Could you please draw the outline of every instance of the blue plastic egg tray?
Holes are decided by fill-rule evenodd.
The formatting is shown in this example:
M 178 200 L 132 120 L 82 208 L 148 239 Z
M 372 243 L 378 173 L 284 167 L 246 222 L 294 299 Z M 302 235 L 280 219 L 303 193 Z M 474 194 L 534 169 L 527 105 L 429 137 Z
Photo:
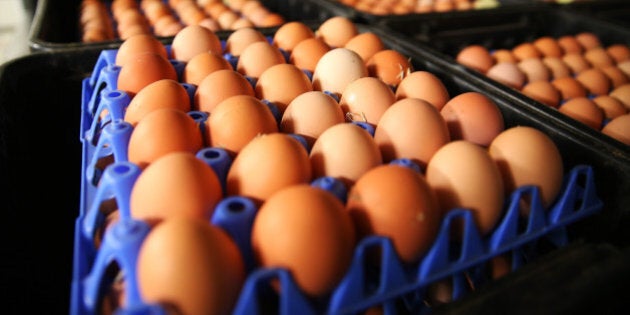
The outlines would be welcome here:
M 233 238 L 241 250 L 249 272 L 232 314 L 262 314 L 267 310 L 265 301 L 273 301 L 275 314 L 356 314 L 374 306 L 381 306 L 385 314 L 414 313 L 429 313 L 432 307 L 426 303 L 428 289 L 435 283 L 446 281 L 452 285 L 452 301 L 460 298 L 491 279 L 487 270 L 489 261 L 498 256 L 508 255 L 513 271 L 539 256 L 538 246 L 542 240 L 558 248 L 569 243 L 567 226 L 599 211 L 604 207 L 596 192 L 593 169 L 587 165 L 576 165 L 565 174 L 562 191 L 556 201 L 548 210 L 544 208 L 537 188 L 533 186 L 518 187 L 506 201 L 503 216 L 492 232 L 484 236 L 476 228 L 472 214 L 468 209 L 452 209 L 443 219 L 437 238 L 421 261 L 411 266 L 402 263 L 397 256 L 389 239 L 381 236 L 371 236 L 360 240 L 355 249 L 351 265 L 342 280 L 328 296 L 314 302 L 302 293 L 287 270 L 280 268 L 256 268 L 249 242 L 251 227 L 257 211 L 254 202 L 246 197 L 232 196 L 223 198 L 216 208 L 211 222 L 225 229 Z M 71 298 L 71 314 L 98 314 L 101 297 L 113 280 L 107 269 L 115 263 L 125 277 L 126 306 L 117 310 L 115 314 L 167 314 L 161 306 L 148 304 L 142 300 L 135 278 L 137 253 L 150 228 L 147 224 L 131 217 L 129 207 L 131 189 L 141 172 L 140 168 L 127 160 L 127 146 L 133 127 L 123 120 L 124 110 L 131 100 L 126 93 L 115 88 L 119 69 L 114 63 L 116 50 L 103 50 L 91 76 L 83 80 L 81 134 L 83 146 L 80 214 L 75 223 L 73 274 Z M 223 184 L 231 162 L 227 153 L 221 149 L 208 147 L 198 151 L 197 157 L 213 167 Z M 98 248 L 95 244 L 96 231 L 105 221 L 105 216 L 100 209 L 103 204 L 114 200 L 122 218 L 106 232 Z M 311 184 L 326 189 L 344 201 L 347 191 L 332 178 L 318 178 Z M 373 249 L 380 249 L 380 267 L 375 268 L 365 256 Z M 520 215 L 519 204 L 526 197 L 531 206 L 528 216 Z M 190 115 L 202 126 L 208 114 L 191 111 Z M 450 226 L 462 223 L 464 227 L 461 237 L 455 237 Z M 196 86 L 182 83 L 187 89 L 192 100 Z M 280 281 L 280 293 L 271 289 L 271 281 Z M 184 65 L 172 60 L 174 67 L 181 71 Z M 101 118 L 104 109 L 108 114 Z

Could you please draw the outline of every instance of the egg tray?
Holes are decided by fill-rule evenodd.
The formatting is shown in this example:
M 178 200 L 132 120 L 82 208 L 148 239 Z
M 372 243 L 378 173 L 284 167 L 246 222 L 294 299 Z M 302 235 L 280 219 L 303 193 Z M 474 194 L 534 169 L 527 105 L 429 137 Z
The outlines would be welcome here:
M 561 3 L 557 3 L 559 9 L 563 9 L 580 13 L 611 22 L 627 28 L 630 27 L 630 21 L 627 16 L 630 16 L 630 4 L 628 1 L 620 0 L 582 0 L 563 4 Z
M 355 262 L 344 280 L 327 300 L 317 303 L 307 300 L 296 287 L 288 273 L 280 269 L 262 269 L 251 272 L 234 313 L 257 313 L 262 306 L 256 303 L 261 295 L 278 302 L 278 310 L 284 314 L 318 312 L 351 313 L 375 304 L 385 303 L 388 314 L 397 313 L 398 308 L 427 311 L 422 300 L 428 285 L 438 280 L 449 279 L 455 283 L 455 299 L 466 295 L 466 279 L 476 279 L 479 286 L 483 281 L 484 264 L 491 258 L 501 254 L 512 255 L 515 269 L 525 262 L 536 262 L 535 257 L 546 251 L 540 243 L 549 243 L 554 248 L 567 244 L 574 234 L 587 238 L 613 240 L 615 236 L 606 233 L 625 233 L 611 224 L 606 232 L 601 230 L 602 224 L 627 221 L 627 200 L 615 199 L 627 192 L 627 183 L 611 189 L 613 194 L 600 188 L 615 175 L 628 178 L 628 164 L 620 168 L 609 164 L 599 152 L 594 155 L 588 142 L 563 126 L 543 126 L 543 130 L 558 144 L 565 160 L 567 188 L 562 191 L 568 196 L 547 213 L 539 206 L 529 218 L 518 218 L 516 210 L 506 205 L 506 217 L 492 235 L 486 238 L 482 237 L 472 224 L 468 210 L 462 208 L 455 211 L 443 222 L 442 229 L 446 231 L 453 220 L 462 219 L 467 222 L 468 228 L 461 247 L 443 231 L 425 259 L 415 267 L 403 267 L 392 251 L 391 245 L 387 238 L 372 237 L 365 240 L 355 253 Z M 137 167 L 126 161 L 126 146 L 131 130 L 130 126 L 120 121 L 122 110 L 129 102 L 124 93 L 115 89 L 116 68 L 112 63 L 116 50 L 103 50 L 94 66 L 92 75 L 83 79 L 81 137 L 83 142 L 82 189 L 80 213 L 76 220 L 75 235 L 72 305 L 73 314 L 92 313 L 96 297 L 104 284 L 111 283 L 112 279 L 103 279 L 104 270 L 111 260 L 100 261 L 112 256 L 127 275 L 133 271 L 134 250 L 148 230 L 141 222 L 133 221 L 119 225 L 122 235 L 137 228 L 135 243 L 121 244 L 110 232 L 103 243 L 113 242 L 124 247 L 96 251 L 93 246 L 92 233 L 104 220 L 103 215 L 97 211 L 104 200 L 116 199 L 121 210 L 128 201 L 130 188 L 138 173 Z M 361 31 L 370 30 L 379 35 L 387 46 L 411 56 L 415 69 L 426 69 L 439 76 L 453 95 L 472 90 L 481 92 L 492 98 L 501 109 L 507 126 L 524 125 L 541 126 L 538 113 L 512 106 L 512 101 L 499 91 L 490 90 L 474 77 L 452 71 L 431 53 L 419 51 L 403 38 L 385 35 L 386 31 L 359 25 Z M 365 277 L 362 255 L 366 248 L 383 248 L 383 270 L 370 273 L 376 277 Z M 239 239 L 248 234 L 248 226 L 230 225 L 230 219 L 214 220 Z M 270 279 L 278 279 L 284 283 L 282 297 L 269 297 L 266 289 Z M 512 202 L 517 202 L 524 194 L 536 196 L 538 192 L 530 187 L 523 187 L 512 196 Z M 96 161 L 113 157 L 114 162 L 108 168 L 98 169 Z M 118 119 L 94 120 L 104 108 Z M 198 155 L 216 169 L 222 159 L 207 159 L 203 153 Z M 202 122 L 205 118 L 202 113 L 190 112 L 192 116 Z M 247 198 L 234 201 L 227 197 L 223 202 L 248 203 Z M 139 308 L 160 308 L 136 301 Z M 238 214 L 251 217 L 255 208 Z M 579 226 L 584 220 L 593 230 Z M 235 216 L 228 211 L 226 217 Z M 194 87 L 188 86 L 190 93 Z
M 38 0 L 31 28 L 29 32 L 29 50 L 34 51 L 53 51 L 71 49 L 91 48 L 110 49 L 115 49 L 122 43 L 121 39 L 110 40 L 101 42 L 83 43 L 81 39 L 79 12 L 81 0 L 58 1 L 44 0 Z M 321 21 L 324 17 L 329 17 L 331 13 L 323 12 L 321 8 L 308 1 L 294 0 L 260 0 L 261 4 L 271 11 L 279 14 L 284 17 L 286 21 L 296 20 L 305 21 Z M 173 38 L 167 37 L 158 37 L 165 44 Z M 111 0 L 102 0 L 106 3 L 111 3 Z M 225 30 L 216 33 L 230 33 Z

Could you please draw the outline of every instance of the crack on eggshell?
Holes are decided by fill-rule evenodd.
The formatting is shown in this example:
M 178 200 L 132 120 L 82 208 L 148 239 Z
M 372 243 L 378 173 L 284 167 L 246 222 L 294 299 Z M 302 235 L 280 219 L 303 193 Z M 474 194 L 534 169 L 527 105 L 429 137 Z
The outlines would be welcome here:
M 359 116 L 361 122 L 365 122 L 366 123 L 368 122 L 364 112 L 357 113 L 353 112 L 347 112 L 345 116 L 347 117 L 345 118 L 351 122 L 354 122 L 358 120 L 355 117 Z

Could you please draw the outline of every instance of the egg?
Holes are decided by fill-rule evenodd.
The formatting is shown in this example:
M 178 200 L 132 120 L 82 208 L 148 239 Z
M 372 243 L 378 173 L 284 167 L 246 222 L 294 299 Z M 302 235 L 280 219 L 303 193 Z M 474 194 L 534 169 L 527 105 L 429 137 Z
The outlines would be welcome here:
M 469 45 L 460 50 L 456 56 L 456 61 L 461 64 L 476 70 L 484 74 L 495 64 L 495 60 L 488 49 L 481 45 Z
M 378 147 L 375 141 L 367 131 L 361 127 L 352 123 L 343 123 L 334 125 L 325 130 L 317 139 L 312 146 L 309 156 L 314 178 L 326 176 L 334 177 L 340 180 L 349 188 L 363 174 L 370 169 L 382 163 L 382 158 Z
M 376 126 L 384 112 L 396 101 L 394 93 L 388 85 L 378 78 L 372 77 L 362 77 L 348 84 L 341 95 L 339 104 L 347 118 L 353 121 L 357 121 L 366 122 L 374 126 Z
M 498 167 L 485 148 L 465 140 L 456 140 L 448 143 L 440 148 L 433 156 L 427 165 L 426 174 L 427 181 L 436 194 L 441 211 L 445 214 L 452 209 L 463 208 L 471 211 L 480 234 L 488 234 L 494 227 L 502 215 L 503 203 L 505 199 L 502 178 Z
M 152 304 L 160 303 L 170 305 L 183 314 L 229 314 L 238 300 L 239 294 L 245 280 L 245 271 L 243 259 L 235 243 L 223 230 L 203 220 L 181 217 L 168 220 L 151 230 L 142 244 L 138 253 L 137 268 L 138 288 L 143 301 Z
M 556 79 L 551 81 L 552 85 L 560 92 L 561 96 L 561 100 L 568 100 L 577 97 L 586 97 L 588 93 L 586 89 L 579 81 L 572 77 L 564 77 Z
M 128 93 L 131 98 L 143 88 L 152 83 L 163 79 L 178 80 L 177 74 L 172 64 L 166 59 L 162 55 L 151 52 L 145 52 L 139 54 L 134 58 L 125 63 L 121 68 L 118 77 L 117 88 Z
M 392 164 L 385 164 L 373 168 L 360 177 L 350 191 L 346 208 L 353 219 L 359 239 L 371 235 L 380 235 L 390 238 L 397 253 L 401 260 L 406 263 L 414 263 L 419 261 L 432 245 L 437 235 L 442 215 L 437 203 L 437 199 L 434 192 L 422 174 L 410 168 Z
M 281 115 L 290 102 L 299 95 L 313 90 L 312 83 L 306 74 L 296 66 L 291 64 L 281 63 L 272 66 L 268 68 L 261 74 L 256 83 L 255 88 L 256 97 L 262 100 L 266 100 L 276 105 Z
M 617 99 L 611 96 L 607 95 L 601 95 L 592 99 L 599 108 L 603 111 L 605 119 L 613 119 L 618 116 L 628 113 L 628 111 L 621 102 Z
M 560 37 L 559 37 L 557 41 L 560 46 L 562 47 L 564 54 L 569 54 L 574 53 L 581 54 L 584 50 L 584 49 L 575 36 L 571 35 L 564 35 Z
M 424 100 L 432 104 L 436 109 L 441 110 L 446 103 L 450 98 L 448 91 L 442 81 L 433 73 L 426 71 L 418 70 L 411 73 L 404 77 L 400 84 L 396 87 L 395 94 L 397 101 L 406 98 L 416 98 Z
M 587 59 L 582 54 L 576 53 L 565 54 L 562 58 L 562 60 L 571 70 L 572 74 L 576 74 L 590 68 L 591 66 Z
M 188 112 L 191 108 L 190 99 L 186 90 L 179 82 L 169 79 L 164 79 L 153 82 L 141 89 L 130 102 L 125 111 L 124 120 L 135 126 L 144 116 L 155 109 L 164 108 L 172 108 L 177 109 L 183 112 Z
M 588 50 L 583 54 L 584 58 L 588 61 L 591 66 L 598 68 L 608 66 L 613 66 L 616 64 L 615 60 L 611 57 L 603 47 L 597 47 Z
M 619 63 L 628 60 L 630 60 L 630 48 L 628 45 L 622 44 L 616 43 L 618 44 L 612 44 L 606 47 L 606 51 L 610 57 L 611 56 L 614 59 L 615 63 Z
M 550 71 L 551 75 L 550 80 L 551 80 L 563 77 L 571 76 L 572 74 L 571 68 L 560 58 L 552 57 L 546 57 L 542 59 L 542 60 L 545 65 Z
M 383 115 L 375 130 L 374 140 L 378 146 L 384 162 L 389 162 L 395 159 L 405 158 L 411 160 L 424 169 L 435 152 L 446 143 L 450 141 L 450 137 L 447 125 L 444 119 L 433 105 L 423 100 L 415 98 L 404 98 L 391 105 Z
M 258 99 L 249 95 L 234 95 L 220 102 L 213 110 L 206 123 L 206 135 L 211 146 L 226 149 L 229 153 L 237 154 L 250 141 L 258 135 L 277 132 L 278 128 L 274 115 L 268 107 Z
M 315 32 L 316 37 L 320 38 L 332 48 L 341 48 L 351 39 L 359 33 L 357 27 L 352 20 L 344 16 L 333 16 L 333 17 L 326 19 Z
M 578 33 L 574 36 L 575 38 L 585 51 L 589 50 L 594 48 L 601 47 L 601 43 L 598 36 L 591 32 L 586 31 Z
M 498 49 L 491 51 L 491 55 L 494 60 L 494 63 L 507 62 L 518 63 L 518 59 L 512 54 L 511 50 L 504 48 L 500 49 Z
M 221 54 L 222 52 L 222 46 L 219 38 L 215 33 L 204 27 L 199 25 L 188 25 L 178 32 L 174 37 L 172 41 L 171 48 L 172 57 L 177 60 L 187 62 L 195 56 L 200 53 L 209 51 L 214 53 Z
M 222 69 L 213 72 L 206 76 L 199 84 L 194 96 L 194 109 L 211 113 L 213 109 L 222 101 L 234 95 L 246 95 L 255 96 L 254 88 L 246 78 L 240 73 L 234 70 Z
M 196 86 L 200 85 L 201 81 L 209 74 L 215 71 L 225 69 L 232 70 L 232 66 L 222 55 L 211 52 L 198 53 L 186 63 L 182 76 L 182 81 L 188 83 L 193 84 Z
M 413 71 L 413 67 L 411 64 L 410 59 L 394 49 L 385 49 L 377 52 L 366 62 L 366 65 L 369 75 L 373 77 L 377 77 L 390 86 L 395 87 L 409 74 Z
M 596 130 L 601 130 L 604 115 L 603 111 L 590 99 L 586 97 L 575 97 L 568 100 L 560 106 L 559 111 L 564 114 Z
M 612 90 L 609 94 L 610 96 L 614 97 L 623 103 L 626 108 L 630 111 L 630 84 L 625 84 L 623 85 L 618 87 Z
M 172 108 L 160 108 L 147 113 L 137 124 L 133 130 L 130 137 L 128 147 L 128 160 L 143 168 L 162 156 L 172 152 L 179 151 L 194 153 L 203 147 L 203 141 L 199 127 L 193 118 L 186 113 L 180 110 Z
M 525 74 L 527 82 L 531 82 L 541 80 L 545 81 L 549 81 L 551 77 L 551 72 L 544 63 L 542 59 L 536 58 L 528 58 L 521 61 L 517 63 L 517 67 Z
M 322 40 L 318 38 L 309 38 L 298 43 L 291 52 L 289 58 L 289 62 L 301 69 L 309 71 L 312 73 L 315 69 L 318 62 L 324 54 L 325 55 L 331 48 Z
M 622 72 L 628 76 L 630 76 L 630 60 L 626 60 L 628 61 L 624 61 L 617 64 L 617 66 Z
M 290 135 L 281 133 L 271 133 L 257 136 L 243 147 L 232 163 L 227 175 L 227 194 L 246 196 L 261 204 L 275 192 L 285 187 L 309 182 L 312 177 L 312 170 L 307 151 L 301 143 Z
M 243 51 L 246 47 L 252 43 L 257 42 L 264 42 L 267 40 L 264 34 L 258 30 L 252 27 L 245 27 L 234 31 L 226 38 L 225 52 L 229 53 L 234 56 L 240 56 Z
M 613 89 L 630 82 L 630 78 L 617 66 L 607 66 L 599 68 L 606 76 L 610 81 L 611 87 L 609 88 Z
M 627 145 L 630 145 L 630 114 L 624 114 L 613 119 L 607 124 L 602 128 L 602 133 L 611 137 Z
M 520 90 L 524 85 L 527 79 L 526 75 L 520 70 L 516 64 L 508 62 L 502 62 L 495 65 L 488 70 L 486 74 L 487 77 L 499 82 L 512 88 Z
M 365 64 L 359 55 L 355 52 L 346 48 L 336 48 L 327 52 L 319 60 L 313 73 L 312 81 L 313 89 L 321 91 L 333 93 L 339 97 L 348 84 L 359 78 L 368 76 L 368 71 Z
M 609 79 L 603 71 L 598 68 L 591 68 L 578 73 L 574 78 L 581 83 L 591 95 L 607 95 L 611 88 L 611 83 Z
M 349 40 L 343 47 L 354 51 L 361 56 L 362 59 L 366 62 L 376 53 L 380 51 L 386 49 L 384 44 L 379 36 L 372 32 L 365 32 L 356 35 Z
M 222 197 L 222 189 L 218 178 L 215 172 L 201 160 L 195 157 L 194 153 L 188 152 L 174 152 L 162 156 L 143 170 L 134 184 L 131 191 L 129 204 L 132 216 L 138 219 L 144 220 L 152 224 L 156 224 L 177 216 L 186 216 L 206 220 L 210 220 L 216 205 Z
M 351 263 L 355 242 L 354 227 L 351 219 L 340 200 L 327 191 L 307 184 L 303 184 L 284 188 L 271 195 L 258 211 L 253 223 L 251 241 L 256 260 L 264 268 L 280 267 L 288 270 L 302 292 L 311 297 L 321 297 L 327 295 L 338 285 Z
M 561 99 L 561 93 L 553 84 L 548 81 L 541 81 L 528 82 L 521 90 L 522 93 L 527 96 L 550 107 L 556 108 L 559 106 Z
M 275 47 L 266 41 L 259 41 L 250 44 L 242 51 L 237 63 L 236 70 L 242 74 L 253 78 L 257 78 L 267 69 L 274 65 L 286 63 L 284 56 L 277 47 Z
M 541 131 L 532 127 L 524 126 L 515 126 L 507 129 L 495 138 L 488 149 L 490 155 L 497 165 L 500 171 L 507 195 L 511 194 L 516 188 L 527 185 L 533 185 L 538 187 L 543 206 L 548 209 L 553 203 L 561 190 L 564 173 L 562 157 L 556 145 L 551 138 Z M 523 213 L 528 213 L 528 209 L 522 209 Z
M 311 38 L 315 38 L 315 34 L 312 29 L 302 22 L 298 21 L 291 21 L 280 26 L 276 31 L 273 37 L 272 44 L 277 47 L 289 53 L 293 50 L 296 45 L 302 41 Z
M 116 53 L 115 64 L 122 67 L 139 53 L 148 52 L 152 52 L 161 56 L 165 59 L 168 59 L 167 51 L 164 45 L 153 36 L 146 34 L 138 34 L 128 38 L 122 42 Z
M 280 124 L 280 131 L 287 133 L 296 134 L 304 137 L 310 149 L 314 142 L 325 130 L 334 125 L 346 122 L 343 111 L 335 99 L 329 95 L 319 91 L 309 91 L 301 94 L 292 100 L 283 113 Z
M 543 56 L 548 57 L 561 57 L 564 53 L 562 48 L 554 38 L 550 36 L 542 36 L 534 40 L 532 44 L 541 52 Z
M 527 42 L 521 42 L 521 43 L 512 48 L 512 53 L 519 61 L 524 60 L 530 58 L 537 58 L 539 59 L 543 57 L 543 55 L 533 43 Z
M 448 132 L 451 140 L 466 140 L 482 146 L 487 147 L 497 135 L 504 130 L 504 123 L 502 114 L 497 105 L 489 98 L 483 94 L 478 92 L 465 92 L 454 97 L 447 102 L 440 112 L 448 127 Z

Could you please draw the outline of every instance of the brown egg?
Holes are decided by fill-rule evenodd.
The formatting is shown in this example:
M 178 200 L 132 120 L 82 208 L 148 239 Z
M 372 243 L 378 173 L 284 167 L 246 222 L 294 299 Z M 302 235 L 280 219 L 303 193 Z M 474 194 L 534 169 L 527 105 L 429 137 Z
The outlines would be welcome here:
M 579 81 L 572 77 L 565 77 L 561 78 L 555 79 L 550 83 L 561 93 L 561 100 L 566 100 L 577 97 L 586 97 L 588 93 L 586 89 Z
M 555 88 L 553 84 L 547 81 L 535 81 L 527 83 L 522 89 L 521 92 L 525 95 L 548 106 L 552 107 L 557 108 L 561 100 L 561 96 L 560 92 Z
M 515 46 L 512 50 L 513 55 L 520 61 L 520 60 L 524 60 L 530 58 L 541 58 L 544 56 L 543 55 L 538 49 L 535 45 L 529 42 L 524 42 Z
M 230 25 L 230 27 L 231 29 L 236 30 L 243 28 L 252 28 L 257 26 L 250 20 L 244 17 L 240 17 Z
M 146 34 L 137 34 L 139 35 L 132 36 L 123 41 L 123 42 L 118 49 L 116 55 L 115 64 L 122 67 L 130 60 L 140 53 L 147 52 L 152 52 L 157 54 L 168 60 L 167 50 L 164 45 L 153 36 Z
M 315 32 L 315 35 L 321 39 L 332 48 L 337 48 L 342 47 L 351 39 L 358 34 L 357 26 L 349 18 L 342 16 L 334 16 L 324 21 Z
M 319 60 L 313 73 L 312 81 L 313 89 L 321 91 L 333 93 L 340 97 L 341 94 L 348 84 L 359 78 L 368 76 L 368 71 L 366 65 L 358 54 L 350 49 L 342 48 L 336 48 L 327 52 Z
M 457 54 L 456 59 L 457 62 L 485 74 L 495 63 L 495 59 L 493 57 L 490 53 L 488 49 L 481 45 L 469 45 L 464 48 Z
M 626 60 L 628 61 L 624 61 L 617 64 L 617 67 L 628 76 L 630 77 L 630 60 Z
M 386 49 L 382 41 L 379 36 L 371 32 L 364 32 L 353 37 L 346 43 L 344 47 L 354 51 L 360 55 L 362 59 L 366 62 L 376 53 L 380 51 Z
M 226 41 L 225 52 L 229 53 L 234 56 L 240 56 L 246 47 L 252 43 L 257 42 L 266 42 L 266 38 L 264 34 L 258 30 L 254 28 L 247 27 L 245 28 L 241 28 L 233 32 L 228 36 Z
M 311 147 L 316 139 L 327 129 L 331 126 L 345 122 L 345 117 L 343 111 L 335 99 L 329 95 L 319 91 L 309 91 L 301 94 L 291 101 L 283 113 L 280 124 L 280 130 L 285 133 L 291 133 L 300 135 L 304 137 L 309 147 Z
M 505 189 L 506 197 L 519 187 L 526 185 L 535 185 L 539 190 L 544 208 L 549 208 L 555 200 L 561 189 L 564 175 L 562 157 L 557 147 L 549 136 L 535 128 L 524 126 L 517 126 L 507 129 L 498 135 L 488 148 L 488 152 L 500 170 Z M 528 209 L 523 209 L 525 214 L 529 212 Z
M 190 99 L 186 90 L 181 84 L 174 80 L 168 79 L 162 79 L 154 82 L 141 89 L 131 100 L 125 111 L 124 120 L 135 126 L 145 115 L 154 110 L 162 108 L 172 108 L 177 109 L 185 113 L 191 110 Z
M 491 54 L 494 60 L 494 63 L 507 62 L 518 63 L 518 61 L 516 58 L 509 49 L 499 49 L 492 51 Z
M 206 121 L 206 135 L 209 142 L 210 146 L 215 147 L 223 148 L 235 155 L 254 138 L 259 135 L 277 132 L 278 128 L 276 121 L 270 109 L 258 99 L 249 95 L 235 95 L 222 101 L 213 108 L 212 113 Z
M 587 69 L 591 68 L 591 65 L 585 57 L 581 54 L 574 53 L 565 54 L 562 58 L 562 60 L 571 70 L 572 74 L 577 74 Z
M 532 82 L 540 80 L 547 81 L 551 80 L 551 72 L 544 63 L 542 59 L 536 58 L 528 58 L 521 61 L 517 63 L 517 67 L 526 75 L 528 82 Z
M 330 47 L 319 38 L 311 38 L 302 41 L 295 46 L 290 55 L 289 62 L 297 66 L 298 68 L 312 72 L 314 71 L 318 62 L 324 54 L 330 51 Z
M 602 132 L 603 133 L 627 145 L 630 145 L 630 114 L 626 114 L 617 117 L 612 120 L 607 124 L 603 127 Z
M 598 48 L 594 48 L 587 50 L 584 54 L 584 58 L 594 67 L 599 68 L 609 66 L 614 66 L 616 63 L 614 59 L 607 53 L 605 49 L 601 47 L 596 47 Z
M 607 95 L 611 88 L 611 83 L 608 77 L 603 71 L 598 68 L 591 68 L 581 72 L 575 76 L 575 79 L 581 83 L 591 95 Z
M 143 168 L 159 158 L 169 153 L 179 151 L 195 153 L 202 148 L 203 142 L 200 130 L 196 122 L 186 113 L 180 110 L 171 108 L 160 108 L 147 113 L 136 125 L 131 134 L 128 147 L 128 160 Z
M 619 67 L 615 66 L 607 66 L 605 67 L 599 68 L 608 78 L 610 80 L 611 86 L 613 89 L 625 84 L 630 83 L 630 79 Z
M 153 25 L 153 29 L 156 36 L 174 36 L 181 31 L 184 27 L 175 17 L 171 15 L 167 15 L 159 18 Z
M 308 92 L 313 90 L 312 83 L 306 74 L 300 69 L 294 65 L 285 63 L 271 66 L 264 71 L 257 80 L 255 87 L 255 93 L 258 98 L 262 100 L 266 100 L 273 103 L 278 109 L 281 115 L 288 105 L 294 98 L 303 93 Z
M 171 51 L 174 59 L 187 62 L 195 56 L 200 53 L 209 51 L 214 53 L 221 54 L 222 50 L 221 43 L 218 36 L 215 33 L 204 27 L 199 25 L 188 25 L 180 31 L 174 37 L 171 46 Z
M 593 101 L 599 108 L 603 110 L 605 119 L 613 119 L 624 114 L 628 113 L 628 111 L 623 104 L 617 99 L 611 96 L 607 95 L 601 95 L 594 98 Z
M 134 55 L 137 57 L 125 62 L 125 65 L 121 67 L 118 78 L 118 89 L 127 92 L 131 98 L 142 89 L 153 82 L 164 79 L 178 80 L 177 74 L 172 64 L 165 58 L 162 55 L 151 52 L 145 52 Z
M 489 69 L 485 76 L 499 82 L 512 88 L 520 90 L 524 85 L 527 79 L 526 75 L 518 68 L 517 64 L 507 62 L 503 62 L 495 65 Z
M 542 36 L 533 41 L 533 45 L 541 52 L 544 57 L 560 57 L 564 54 L 562 48 L 554 38 L 550 36 Z
M 424 169 L 431 158 L 438 149 L 450 141 L 449 131 L 445 120 L 434 106 L 426 101 L 415 98 L 404 98 L 391 105 L 383 115 L 375 130 L 374 139 L 381 153 L 384 162 L 389 162 L 395 159 L 405 158 L 411 160 Z
M 362 175 L 349 192 L 346 208 L 353 219 L 359 239 L 371 235 L 380 235 L 390 238 L 397 253 L 401 260 L 406 263 L 414 263 L 419 261 L 429 249 L 436 237 L 439 228 L 442 215 L 437 203 L 437 199 L 434 192 L 423 175 L 410 168 L 391 164 L 385 164 L 372 169 Z
M 430 72 L 426 71 L 414 71 L 405 77 L 396 88 L 395 94 L 397 101 L 406 98 L 416 98 L 424 100 L 432 104 L 439 112 L 450 98 L 448 91 L 442 81 L 437 76 Z
M 619 63 L 628 60 L 630 60 L 630 48 L 628 45 L 622 44 L 613 44 L 606 47 L 606 51 L 608 55 L 612 57 L 616 63 Z
M 575 35 L 575 38 L 580 44 L 583 47 L 584 51 L 587 51 L 594 48 L 601 47 L 601 43 L 598 36 L 595 34 L 591 32 L 585 31 L 586 32 L 582 32 Z
M 405 77 L 413 71 L 413 67 L 409 58 L 397 51 L 392 49 L 387 49 L 376 52 L 366 63 L 369 76 L 377 77 L 387 84 L 395 88 Z
M 594 129 L 599 130 L 601 129 L 604 118 L 604 113 L 591 99 L 584 97 L 575 97 L 568 100 L 560 106 L 559 111 L 564 114 Z
M 257 78 L 267 69 L 274 65 L 286 63 L 285 58 L 278 48 L 270 44 L 266 41 L 260 41 L 249 44 L 242 52 L 237 63 L 237 71 L 246 76 Z
M 547 67 L 550 71 L 551 75 L 551 80 L 564 77 L 571 76 L 572 74 L 571 68 L 560 58 L 552 57 L 546 57 L 541 60 Z
M 312 170 L 307 151 L 301 143 L 290 135 L 281 133 L 272 133 L 258 136 L 251 140 L 239 153 L 234 159 L 227 175 L 227 183 L 226 187 L 228 195 L 237 195 L 249 197 L 259 204 L 261 204 L 276 192 L 286 187 L 299 184 L 308 183 L 312 178 Z
M 389 86 L 379 79 L 374 77 L 363 77 L 356 80 L 347 85 L 342 94 L 339 104 L 348 120 L 355 121 L 366 122 L 374 126 L 377 125 L 383 113 L 396 101 L 394 93 Z
M 221 28 L 222 29 L 226 30 L 231 29 L 231 25 L 237 20 L 239 19 L 239 15 L 233 11 L 229 10 L 227 10 L 221 13 L 220 13 L 216 19 L 216 20 Z
M 218 19 L 219 15 L 222 13 L 230 10 L 230 8 L 222 2 L 213 2 L 204 6 L 204 11 L 214 19 Z
M 613 90 L 608 94 L 613 97 L 614 97 L 623 103 L 626 108 L 630 111 L 630 84 L 625 84 L 623 85 L 618 87 Z
M 225 69 L 231 70 L 232 68 L 231 64 L 221 55 L 210 52 L 201 53 L 192 58 L 185 66 L 182 76 L 182 80 L 187 83 L 190 83 L 198 86 L 203 79 L 209 74 L 215 71 Z
M 450 137 L 451 141 L 456 140 L 466 140 L 482 146 L 487 147 L 497 135 L 504 130 L 504 124 L 503 117 L 497 105 L 492 100 L 482 93 L 476 92 L 465 92 L 454 97 L 447 102 L 440 112 L 448 127 Z
M 279 27 L 274 34 L 272 44 L 277 47 L 289 53 L 290 53 L 297 44 L 306 39 L 312 38 L 316 37 L 314 31 L 304 23 L 299 21 L 292 21 L 287 23 L 286 23 Z
M 157 224 L 165 220 L 179 216 L 186 216 L 206 220 L 210 220 L 216 205 L 222 197 L 222 189 L 218 177 L 212 168 L 196 157 L 193 152 L 172 152 L 157 159 L 142 171 L 132 189 L 129 201 L 132 217 Z
M 484 235 L 489 233 L 500 219 L 502 213 L 504 198 L 504 187 L 499 169 L 486 149 L 473 143 L 463 140 L 456 140 L 448 143 L 440 148 L 433 156 L 427 165 L 426 178 L 429 184 L 434 190 L 438 199 L 438 203 L 443 214 L 455 208 L 462 208 L 469 209 L 472 213 L 478 230 Z
M 319 297 L 329 294 L 340 282 L 350 265 L 355 244 L 355 230 L 350 216 L 339 199 L 329 192 L 319 188 L 305 184 L 284 188 L 273 194 L 260 208 L 253 222 L 251 241 L 254 254 L 261 267 L 270 268 L 281 266 L 289 270 L 298 287 L 308 296 Z
M 214 107 L 215 107 L 222 101 L 234 95 L 245 95 L 256 96 L 253 88 L 249 81 L 241 74 L 233 70 L 224 69 L 215 71 L 206 76 L 200 83 L 195 93 L 193 107 L 194 109 L 211 113 Z
M 584 49 L 575 36 L 569 35 L 566 35 L 559 37 L 557 41 L 558 43 L 562 48 L 564 52 L 564 54 L 569 54 L 574 53 L 581 54 L 584 50 Z
M 137 271 L 138 285 L 143 301 L 152 304 L 164 303 L 174 305 L 181 314 L 228 314 L 237 302 L 241 288 L 245 280 L 245 264 L 236 244 L 226 232 L 207 221 L 181 217 L 169 220 L 155 227 L 144 240 L 138 254 Z

